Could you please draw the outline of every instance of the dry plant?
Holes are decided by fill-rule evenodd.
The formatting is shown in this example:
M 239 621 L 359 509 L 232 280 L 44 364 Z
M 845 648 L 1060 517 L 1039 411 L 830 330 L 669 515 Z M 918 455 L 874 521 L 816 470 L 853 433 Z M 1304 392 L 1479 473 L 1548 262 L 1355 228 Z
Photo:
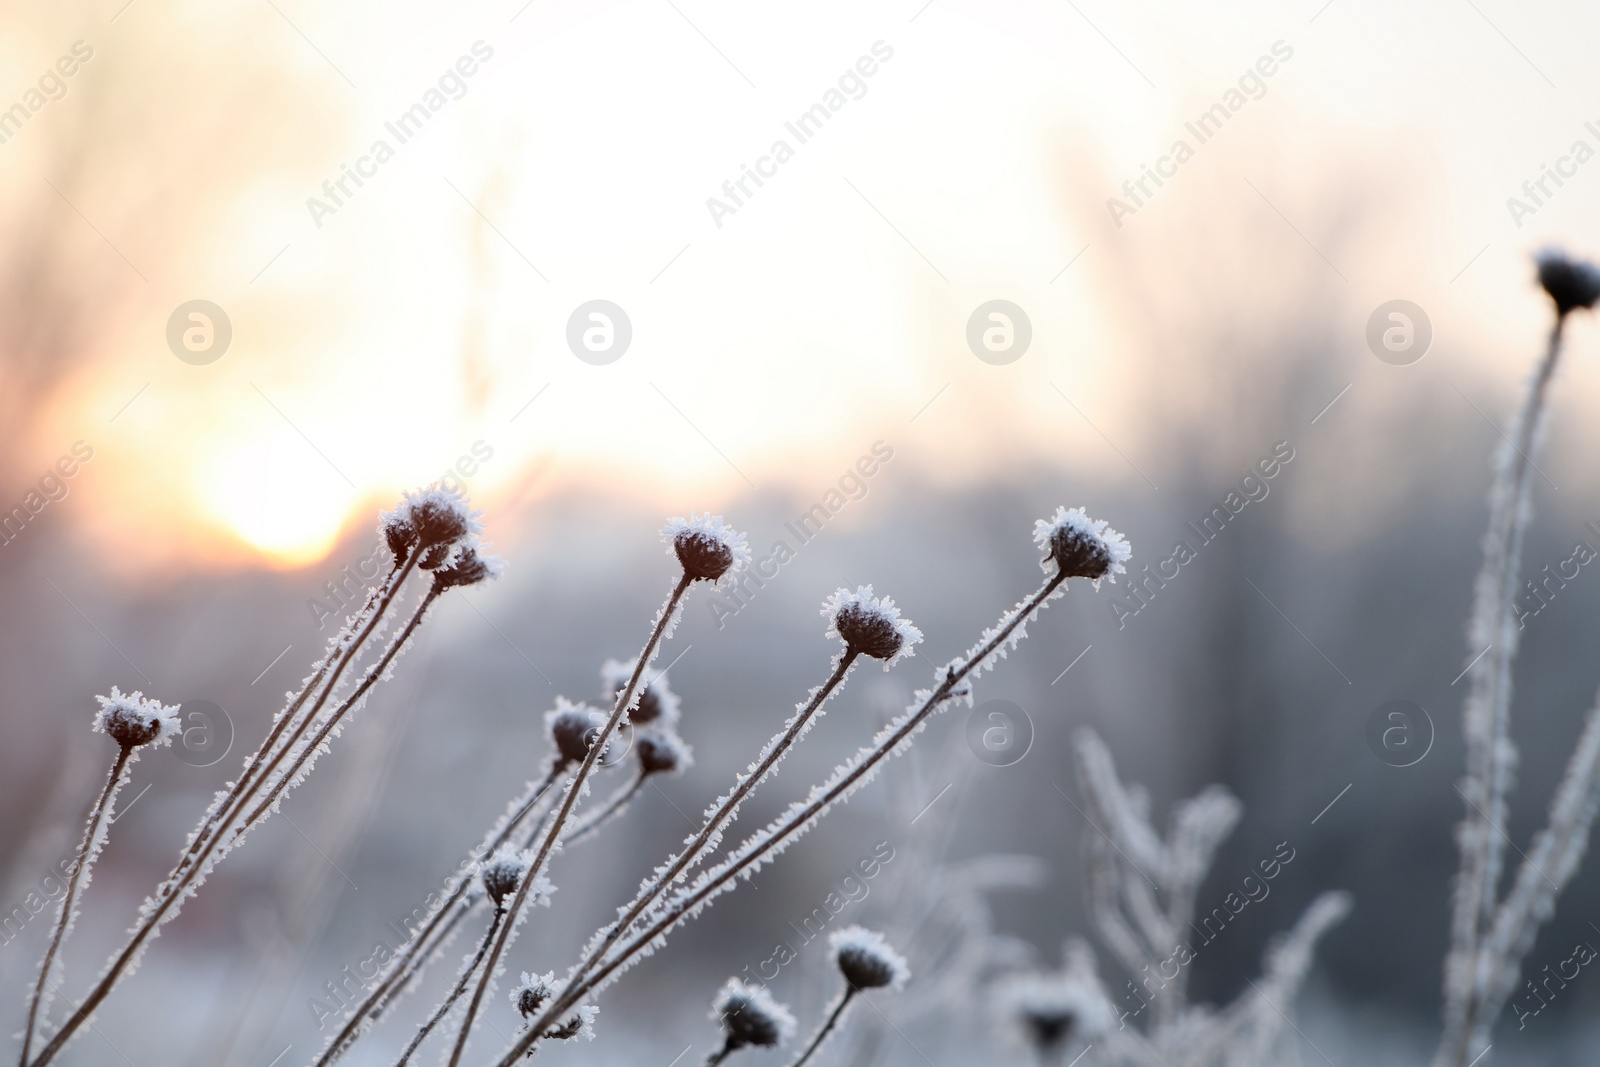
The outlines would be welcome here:
M 1350 910 L 1349 896 L 1339 891 L 1320 894 L 1291 930 L 1268 947 L 1262 976 L 1225 1009 L 1190 1004 L 1186 993 L 1189 968 L 1198 955 L 1191 932 L 1211 941 L 1194 926 L 1196 897 L 1220 845 L 1237 823 L 1242 806 L 1227 790 L 1215 785 L 1176 806 L 1165 839 L 1152 826 L 1146 791 L 1121 782 L 1106 746 L 1087 728 L 1076 735 L 1079 780 L 1090 828 L 1085 840 L 1088 907 L 1099 934 L 1128 975 L 1136 1007 L 1118 1012 L 1102 982 L 1093 952 L 1082 939 L 1068 941 L 1059 971 L 1014 974 L 997 981 L 993 994 L 995 1015 L 1019 1045 L 1033 1051 L 1041 1064 L 1064 1063 L 1088 1044 L 1102 1048 L 1098 1062 L 1144 1067 L 1271 1067 L 1293 1061 L 1293 1047 L 1287 1049 L 1294 999 L 1309 969 L 1315 942 Z M 1246 902 L 1239 897 L 1239 908 L 1220 907 L 1216 931 L 1219 935 Z
M 1538 278 L 1554 305 L 1555 321 L 1512 430 L 1497 454 L 1489 497 L 1489 525 L 1483 541 L 1485 560 L 1476 580 L 1468 628 L 1470 689 L 1462 711 L 1467 771 L 1457 787 L 1467 809 L 1456 834 L 1461 860 L 1454 887 L 1450 943 L 1444 970 L 1444 1032 L 1433 1067 L 1465 1067 L 1488 1048 L 1492 1028 L 1516 985 L 1522 961 L 1532 947 L 1540 925 L 1553 914 L 1556 899 L 1578 869 L 1600 801 L 1600 698 L 1590 712 L 1550 805 L 1549 817 L 1502 895 L 1507 816 L 1518 754 L 1510 734 L 1512 671 L 1521 629 L 1514 612 L 1524 537 L 1531 518 L 1534 457 L 1543 436 L 1550 390 L 1563 349 L 1563 333 L 1571 311 L 1593 307 L 1600 295 L 1600 271 L 1550 250 L 1538 256 Z
M 744 538 L 717 516 L 670 520 L 663 534 L 680 568 L 639 655 L 627 664 L 608 662 L 601 672 L 609 713 L 561 699 L 545 719 L 550 755 L 470 855 L 435 906 L 385 968 L 314 1062 L 316 1067 L 336 1063 L 411 988 L 469 920 L 486 911 L 488 919 L 441 1002 L 422 1018 L 396 1065 L 411 1062 L 434 1034 L 449 1033 L 447 1063 L 461 1063 L 519 932 L 535 905 L 550 903 L 552 862 L 568 845 L 597 836 L 625 809 L 650 775 L 683 770 L 691 754 L 676 732 L 679 704 L 661 676 L 645 677 L 663 642 L 670 639 L 692 585 L 730 582 L 750 557 Z M 888 667 L 912 653 L 922 633 L 869 586 L 839 590 L 822 605 L 829 635 L 841 643 L 825 677 L 726 792 L 707 807 L 701 827 L 644 879 L 637 894 L 592 939 L 565 976 L 525 971 L 510 1000 L 526 1022 L 517 1041 L 495 1061 L 506 1067 L 536 1053 L 541 1043 L 593 1036 L 597 996 L 632 965 L 660 948 L 669 933 L 761 869 L 910 745 L 932 715 L 953 703 L 971 700 L 972 682 L 1025 638 L 1027 624 L 1076 577 L 1095 583 L 1123 572 L 1130 552 L 1126 539 L 1080 510 L 1062 508 L 1034 528 L 1045 580 L 962 655 L 935 671 L 935 687 L 922 691 L 865 746 L 774 821 L 708 865 L 743 804 L 805 735 L 863 657 Z M 121 745 L 106 788 L 92 812 L 31 1001 L 20 1067 L 41 1067 L 54 1061 L 210 872 L 301 781 L 378 681 L 385 679 L 439 595 L 498 575 L 503 563 L 481 551 L 479 517 L 458 493 L 430 486 L 382 517 L 381 527 L 394 559 L 389 574 L 336 637 L 235 781 L 217 795 L 171 872 L 144 906 L 127 943 L 61 1025 L 50 1034 L 47 994 L 60 986 L 59 954 L 104 836 L 115 795 L 139 746 L 166 738 L 175 709 L 113 691 L 99 722 Z M 846 984 L 796 1064 L 809 1060 L 863 991 L 903 986 L 910 969 L 883 936 L 854 926 L 833 935 L 833 960 Z M 794 1032 L 795 1022 L 763 989 L 734 981 L 723 990 L 715 1013 L 727 1033 L 719 1061 L 742 1047 L 779 1044 Z M 611 755 L 623 731 L 631 733 L 634 769 L 628 781 L 581 819 L 576 815 L 598 772 L 622 763 Z M 433 579 L 409 614 L 397 607 L 406 581 L 420 568 Z M 404 621 L 345 696 L 344 679 L 401 616 Z

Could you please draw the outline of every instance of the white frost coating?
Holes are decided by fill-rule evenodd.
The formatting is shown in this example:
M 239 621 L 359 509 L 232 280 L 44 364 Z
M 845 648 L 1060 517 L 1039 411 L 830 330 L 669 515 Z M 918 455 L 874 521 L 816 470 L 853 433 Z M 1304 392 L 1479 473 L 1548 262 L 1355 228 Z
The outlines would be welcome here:
M 710 1018 L 720 1023 L 729 1014 L 736 1013 L 762 1018 L 770 1023 L 779 1036 L 779 1043 L 783 1044 L 792 1039 L 797 1029 L 797 1020 L 789 1010 L 775 999 L 766 987 L 755 983 L 747 983 L 736 977 L 728 979 L 713 1001 Z
M 675 726 L 681 717 L 681 702 L 679 697 L 671 691 L 665 671 L 659 671 L 641 678 L 641 695 L 634 705 L 635 709 L 648 698 L 653 698 L 656 703 L 657 717 L 649 720 L 649 726 L 664 723 L 669 726 Z M 625 662 L 614 658 L 605 660 L 600 672 L 602 681 L 601 698 L 613 703 L 632 675 L 637 663 L 637 658 Z
M 397 521 L 403 522 L 415 529 L 431 510 L 448 515 L 461 524 L 468 536 L 480 534 L 482 527 L 482 511 L 471 508 L 465 492 L 459 488 L 432 483 L 423 489 L 403 492 L 401 501 L 393 510 L 380 512 L 380 531 L 384 532 Z
M 1049 573 L 1053 571 L 1054 563 L 1050 557 L 1052 542 L 1058 532 L 1069 531 L 1082 539 L 1098 543 L 1104 547 L 1111 561 L 1105 577 L 1114 583 L 1115 575 L 1125 573 L 1125 565 L 1132 553 L 1131 546 L 1125 537 L 1110 527 L 1105 520 L 1090 519 L 1082 508 L 1068 508 L 1060 506 L 1052 518 L 1038 520 L 1035 525 L 1034 538 L 1036 545 L 1047 555 L 1040 565 Z
M 889 989 L 901 989 L 911 976 L 906 960 L 887 941 L 882 934 L 858 925 L 853 925 L 830 934 L 829 945 L 836 961 L 843 955 L 852 953 L 871 960 L 879 965 L 890 974 Z
M 594 1022 L 599 1012 L 598 1006 L 591 1003 L 586 1003 L 579 1006 L 574 1013 L 561 1024 L 561 1038 L 565 1040 L 575 1040 L 581 1038 L 587 1041 L 593 1041 L 596 1035 L 594 1027 Z
M 899 650 L 891 657 L 883 661 L 883 668 L 887 670 L 901 659 L 915 654 L 913 646 L 923 641 L 922 631 L 902 616 L 891 596 L 875 597 L 872 584 L 857 587 L 854 591 L 841 587 L 826 599 L 822 606 L 822 614 L 830 621 L 824 636 L 845 639 L 838 629 L 839 612 L 852 607 L 864 617 L 880 620 L 894 631 L 900 641 Z
M 153 747 L 164 746 L 181 733 L 180 705 L 167 706 L 152 698 L 145 698 L 140 690 L 126 695 L 113 685 L 110 696 L 95 696 L 100 706 L 93 723 L 93 730 L 110 734 L 113 728 L 123 725 L 137 729 L 157 728 L 158 734 L 149 744 Z
M 687 533 L 700 536 L 727 549 L 732 557 L 732 564 L 716 584 L 718 588 L 731 583 L 737 574 L 748 564 L 752 557 L 745 534 L 728 525 L 723 517 L 718 515 L 691 513 L 690 518 L 670 517 L 660 532 L 666 542 L 669 554 L 676 556 L 675 542 L 679 535 Z
M 862 748 L 799 801 L 675 895 L 636 921 L 633 939 L 619 943 L 608 952 L 600 965 L 610 970 L 592 985 L 602 989 L 635 963 L 655 952 L 675 926 L 694 919 L 717 896 L 736 888 L 738 878 L 749 879 L 815 825 L 835 805 L 872 780 L 885 760 L 905 750 L 933 713 L 947 704 L 961 699 L 971 704 L 971 680 L 989 668 L 1025 635 L 1025 624 L 1052 600 L 1063 594 L 1066 577 L 1053 574 L 1035 594 L 1012 607 L 966 654 L 934 672 L 938 685 L 934 690 L 917 690 L 913 704 L 880 731 L 871 745 Z M 604 930 L 590 941 L 591 951 L 604 939 Z

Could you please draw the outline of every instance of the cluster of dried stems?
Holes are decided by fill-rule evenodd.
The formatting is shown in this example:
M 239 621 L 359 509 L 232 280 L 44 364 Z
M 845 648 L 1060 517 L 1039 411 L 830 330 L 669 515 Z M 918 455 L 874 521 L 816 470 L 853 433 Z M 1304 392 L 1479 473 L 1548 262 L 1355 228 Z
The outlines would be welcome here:
M 458 931 L 483 912 L 489 919 L 442 1002 L 424 1016 L 396 1064 L 410 1063 L 430 1037 L 447 1031 L 448 1064 L 461 1064 L 521 926 L 535 905 L 550 900 L 550 863 L 565 847 L 602 832 L 650 775 L 685 767 L 689 753 L 672 729 L 677 704 L 662 680 L 645 678 L 663 642 L 670 638 L 692 586 L 728 581 L 750 557 L 743 537 L 716 516 L 672 521 L 663 532 L 680 569 L 637 657 L 620 671 L 608 663 L 609 713 L 563 702 L 546 717 L 551 752 L 546 765 L 487 833 L 437 905 L 385 968 L 314 1061 L 316 1067 L 336 1063 L 409 990 Z M 937 671 L 935 681 L 861 749 L 777 819 L 710 863 L 741 806 L 804 735 L 862 658 L 890 665 L 910 653 L 922 634 L 869 587 L 837 591 L 823 606 L 829 633 L 842 644 L 826 675 L 727 792 L 708 807 L 701 828 L 651 873 L 613 921 L 596 932 L 563 979 L 526 972 L 511 999 L 525 1021 L 517 1040 L 494 1061 L 505 1067 L 535 1053 L 542 1043 L 592 1035 L 596 996 L 634 963 L 655 951 L 672 931 L 774 858 L 910 743 L 935 712 L 970 697 L 971 683 L 1025 637 L 1027 623 L 1075 577 L 1095 582 L 1122 572 L 1129 552 L 1125 539 L 1080 511 L 1064 509 L 1035 525 L 1046 579 L 967 651 Z M 331 644 L 235 780 L 213 802 L 170 873 L 144 905 L 127 943 L 53 1033 L 49 1024 L 49 993 L 61 986 L 60 953 L 109 822 L 115 797 L 140 746 L 170 739 L 176 710 L 113 692 L 98 724 L 119 741 L 120 751 L 79 851 L 72 888 L 63 900 L 30 1005 L 20 1067 L 41 1067 L 54 1061 L 120 981 L 131 973 L 148 943 L 197 891 L 213 867 L 274 812 L 409 643 L 431 606 L 448 589 L 495 577 L 503 565 L 481 551 L 479 518 L 456 493 L 435 487 L 407 497 L 380 525 L 393 555 L 392 569 Z M 908 970 L 881 935 L 852 927 L 833 936 L 833 957 L 845 987 L 797 1062 L 813 1056 L 857 996 L 870 988 L 902 986 Z M 775 1044 L 790 1028 L 763 989 L 726 990 L 717 1014 L 728 1036 L 718 1060 L 747 1045 Z M 638 769 L 629 783 L 580 819 L 576 813 L 623 730 L 632 731 Z M 399 606 L 407 580 L 420 570 L 432 578 L 409 613 Z M 403 617 L 380 654 L 363 654 Z
M 983 894 L 994 887 L 1034 884 L 1038 870 L 1023 857 L 988 857 L 956 869 L 931 852 L 907 866 L 894 941 L 917 946 L 930 976 L 902 998 L 895 1014 L 910 1021 L 978 1000 L 986 983 L 997 1014 L 1044 1064 L 1094 1042 L 1111 1062 L 1135 1065 L 1259 1067 L 1293 1059 L 1291 1010 L 1317 941 L 1351 906 L 1345 893 L 1323 893 L 1267 952 L 1262 978 L 1224 1009 L 1190 1004 L 1186 993 L 1197 892 L 1242 809 L 1219 785 L 1177 805 L 1165 838 L 1151 824 L 1148 794 L 1121 781 L 1100 738 L 1084 730 L 1077 736 L 1078 776 L 1092 833 L 1086 837 L 1087 901 L 1099 935 L 1128 975 L 1139 1009 L 1116 1009 L 1085 941 L 1069 939 L 1059 970 L 1027 970 L 1028 951 L 993 932 Z M 404 1067 L 438 1033 L 450 1067 L 460 1065 L 531 908 L 550 901 L 550 864 L 566 847 L 601 834 L 652 775 L 683 770 L 691 757 L 674 730 L 678 704 L 660 675 L 646 677 L 695 584 L 730 581 L 750 557 L 743 538 L 717 516 L 672 520 L 663 533 L 680 568 L 636 658 L 604 668 L 609 711 L 561 701 L 545 720 L 551 754 L 469 855 L 439 901 L 346 1016 L 311 1067 L 337 1063 L 420 980 L 429 965 L 475 918 L 483 927 L 443 999 L 421 1019 L 395 1064 Z M 1542 830 L 1504 892 L 1504 823 L 1516 759 L 1509 729 L 1519 555 L 1530 518 L 1531 477 L 1567 316 L 1600 300 L 1600 272 L 1549 253 L 1540 259 L 1540 280 L 1557 307 L 1549 344 L 1494 472 L 1488 532 L 1469 626 L 1471 687 L 1463 712 L 1468 771 L 1458 787 L 1466 804 L 1445 981 L 1445 1026 L 1433 1067 L 1464 1067 L 1482 1054 L 1539 928 L 1577 868 L 1600 802 L 1600 700 L 1590 712 Z M 393 565 L 294 693 L 236 780 L 216 796 L 168 875 L 144 904 L 127 942 L 53 1032 L 48 1021 L 51 999 L 62 983 L 61 954 L 113 816 L 117 795 L 142 747 L 164 744 L 177 732 L 176 710 L 137 694 L 102 697 L 96 725 L 119 745 L 104 788 L 92 808 L 28 1006 L 19 1067 L 43 1067 L 55 1061 L 217 863 L 275 811 L 406 648 L 434 602 L 448 590 L 497 576 L 503 564 L 482 552 L 479 517 L 457 493 L 430 486 L 381 518 Z M 526 971 L 510 999 L 524 1020 L 516 1039 L 490 1062 L 509 1067 L 551 1042 L 592 1036 L 598 994 L 720 895 L 752 876 L 910 744 L 935 712 L 971 697 L 971 682 L 1024 638 L 1027 623 L 1075 577 L 1097 582 L 1123 572 L 1128 543 L 1105 524 L 1064 508 L 1034 529 L 1046 578 L 860 749 L 772 822 L 725 852 L 722 838 L 743 804 L 806 733 L 863 658 L 889 665 L 912 653 L 922 634 L 869 587 L 837 591 L 822 607 L 840 646 L 825 676 L 686 839 L 594 935 L 563 977 Z M 852 926 L 832 936 L 832 958 L 845 983 L 794 1064 L 807 1063 L 862 992 L 904 986 L 909 968 L 883 935 Z M 712 1065 L 745 1047 L 774 1047 L 793 1035 L 796 1020 L 763 987 L 732 979 L 712 1005 L 725 1037 Z M 580 819 L 576 814 L 625 731 L 636 763 L 628 782 Z M 855 1062 L 870 1063 L 882 1030 L 866 1020 L 849 1048 Z M 426 590 L 407 611 L 401 593 L 417 571 L 430 575 Z

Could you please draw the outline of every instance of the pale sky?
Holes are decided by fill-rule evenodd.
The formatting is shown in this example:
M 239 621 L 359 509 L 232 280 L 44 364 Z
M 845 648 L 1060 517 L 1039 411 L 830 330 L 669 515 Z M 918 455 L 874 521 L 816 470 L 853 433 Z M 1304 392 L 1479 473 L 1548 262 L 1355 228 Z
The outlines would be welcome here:
M 894 441 L 898 457 L 947 481 L 997 477 L 1022 460 L 1098 465 L 1131 481 L 1167 462 L 1147 445 L 1166 418 L 1203 418 L 1216 397 L 1194 355 L 1219 336 L 1277 338 L 1308 317 L 1337 329 L 1336 349 L 1374 374 L 1361 337 L 1370 310 L 1396 296 L 1419 302 L 1462 373 L 1514 383 L 1545 310 L 1528 288 L 1527 253 L 1549 241 L 1600 254 L 1600 161 L 1562 164 L 1570 173 L 1518 227 L 1505 202 L 1584 140 L 1600 151 L 1600 111 L 1583 111 L 1600 78 L 1586 50 L 1600 15 L 1499 3 L 1142 5 L 1024 2 L 765 5 L 656 0 L 610 3 L 320 4 L 291 0 L 255 7 L 143 0 L 126 10 L 22 25 L 3 48 L 12 98 L 81 38 L 96 54 L 0 153 L 11 225 L 70 196 L 79 257 L 110 281 L 103 336 L 84 369 L 44 402 L 18 469 L 43 469 L 81 438 L 97 449 L 80 482 L 79 522 L 103 545 L 134 531 L 152 560 L 181 551 L 232 564 L 304 564 L 402 488 L 433 479 L 479 445 L 471 490 L 487 503 L 588 481 L 676 508 L 714 506 L 753 486 L 824 484 L 879 438 Z M 203 367 L 176 359 L 164 337 L 175 308 L 197 298 L 220 305 L 233 325 L 230 350 Z M 979 360 L 965 339 L 970 316 L 991 299 L 1021 306 L 1032 327 L 1028 351 L 1003 367 Z M 623 308 L 633 339 L 614 363 L 585 363 L 567 345 L 568 318 L 593 299 Z M 1183 138 L 1194 151 L 1119 229 L 1105 204 Z M 1243 105 L 1202 145 L 1184 127 L 1241 85 Z M 718 220 L 706 203 L 758 162 L 770 175 Z M 315 219 L 307 201 L 356 166 L 369 175 Z M 386 125 L 429 102 L 440 105 L 404 144 Z M 784 125 L 831 101 L 828 122 L 803 143 Z M 1236 352 L 1228 387 L 1274 352 Z M 184 48 L 185 33 L 200 27 L 232 48 Z M 58 193 L 64 157 L 82 152 L 82 174 Z M 81 133 L 91 107 L 106 107 L 104 136 Z

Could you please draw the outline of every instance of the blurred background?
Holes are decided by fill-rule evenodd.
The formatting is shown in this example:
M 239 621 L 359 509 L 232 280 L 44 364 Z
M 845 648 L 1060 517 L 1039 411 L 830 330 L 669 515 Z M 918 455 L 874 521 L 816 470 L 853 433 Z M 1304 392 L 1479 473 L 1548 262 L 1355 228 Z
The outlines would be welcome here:
M 607 839 L 559 859 L 556 907 L 518 944 L 512 969 L 558 970 L 828 669 L 819 604 L 837 586 L 873 582 L 927 633 L 918 659 L 858 676 L 740 825 L 757 825 L 822 776 L 1038 580 L 1031 522 L 1074 504 L 1129 534 L 1138 566 L 1199 549 L 1142 607 L 1123 586 L 1072 590 L 976 693 L 1023 709 L 1033 740 L 1016 763 L 983 763 L 967 743 L 968 710 L 948 711 L 881 781 L 614 989 L 595 1045 L 549 1052 L 559 1062 L 699 1063 L 716 1038 L 706 1007 L 722 979 L 763 962 L 855 863 L 880 847 L 946 865 L 1004 852 L 1042 861 L 1036 884 L 991 894 L 995 927 L 1050 961 L 1085 921 L 1071 732 L 1094 726 L 1158 812 L 1218 781 L 1247 807 L 1199 899 L 1208 908 L 1284 841 L 1297 858 L 1193 971 L 1196 997 L 1225 1004 L 1259 971 L 1262 950 L 1323 889 L 1352 890 L 1356 910 L 1322 945 L 1300 1026 L 1338 1063 L 1419 1063 L 1435 1041 L 1460 769 L 1465 617 L 1484 524 L 1488 466 L 1550 323 L 1529 255 L 1549 243 L 1600 255 L 1600 78 L 1588 52 L 1600 15 L 1576 4 L 1301 2 L 1125 5 L 1021 0 L 747 6 L 703 0 L 342 4 L 101 0 L 0 11 L 0 511 L 11 517 L 0 544 L 0 839 L 11 913 L 72 850 L 111 745 L 89 731 L 95 696 L 113 685 L 220 711 L 216 749 L 140 761 L 67 957 L 69 990 L 89 981 L 192 826 L 324 644 L 374 550 L 376 510 L 448 472 L 469 491 L 510 571 L 495 585 L 452 595 L 315 776 L 186 909 L 63 1062 L 210 1065 L 302 1064 L 322 1042 L 312 1000 L 436 887 L 538 764 L 542 715 L 557 696 L 597 698 L 601 661 L 635 654 L 673 570 L 656 533 L 666 516 L 713 509 L 747 532 L 759 557 L 819 503 L 828 523 L 737 613 L 698 594 L 665 654 L 698 765 L 645 797 Z M 1521 849 L 1535 832 L 1599 679 L 1587 638 L 1600 622 L 1600 581 L 1582 568 L 1524 630 L 1514 725 L 1523 760 L 1508 836 Z M 1598 331 L 1577 315 L 1555 395 L 1525 566 L 1531 576 L 1600 544 Z M 1585 975 L 1522 1030 L 1503 1022 L 1496 1058 L 1591 1064 L 1600 985 Z M 1588 860 L 1528 959 L 1534 971 L 1596 933 L 1600 866 Z M 978 1006 L 883 1041 L 890 1063 L 989 1047 L 984 1011 Z M 1423 708 L 1432 745 L 1414 766 L 1389 766 L 1366 743 L 1368 718 L 1391 699 Z M 38 917 L 0 945 L 12 1032 L 48 923 Z M 771 983 L 809 1022 L 830 994 L 819 946 Z M 1209 544 L 1191 531 L 1271 455 L 1291 457 Z M 1368 342 L 1391 301 L 1408 301 L 1417 339 L 1400 353 Z M 405 1028 L 390 1025 L 345 1062 L 389 1063 Z M 983 348 L 988 301 L 1010 304 L 1011 346 Z M 855 905 L 854 921 L 888 925 L 897 897 L 886 888 Z M 589 302 L 609 302 L 610 344 L 583 346 Z M 840 479 L 876 450 L 871 478 Z

